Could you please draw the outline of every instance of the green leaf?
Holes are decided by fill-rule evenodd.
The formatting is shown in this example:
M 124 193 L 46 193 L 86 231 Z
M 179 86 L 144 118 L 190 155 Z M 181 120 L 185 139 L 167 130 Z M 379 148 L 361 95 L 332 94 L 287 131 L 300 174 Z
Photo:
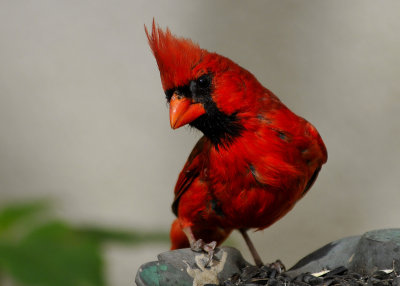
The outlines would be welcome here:
M 101 247 L 104 243 L 121 243 L 133 245 L 142 243 L 169 242 L 169 237 L 166 232 L 145 232 L 137 230 L 122 230 L 88 226 L 77 228 L 60 221 L 53 221 L 51 212 L 48 212 L 48 204 L 41 202 L 27 202 L 4 206 L 0 211 L 0 273 L 11 277 L 13 281 L 19 285 L 40 286 L 104 286 L 102 254 Z
M 27 285 L 44 286 L 100 286 L 104 285 L 104 280 L 102 274 L 102 263 L 99 244 L 75 231 L 65 224 L 60 222 L 51 222 L 45 224 L 34 230 L 18 243 L 0 242 L 0 264 L 15 280 Z
M 48 209 L 47 203 L 40 201 L 35 201 L 37 202 L 20 203 L 9 205 L 0 210 L 0 236 L 4 232 L 13 227 L 18 223 L 28 218 L 30 218 Z

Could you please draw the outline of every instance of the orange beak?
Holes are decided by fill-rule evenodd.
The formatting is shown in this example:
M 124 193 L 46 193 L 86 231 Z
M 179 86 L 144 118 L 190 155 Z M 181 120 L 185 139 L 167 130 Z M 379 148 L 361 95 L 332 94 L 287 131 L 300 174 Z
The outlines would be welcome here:
M 176 129 L 187 124 L 191 122 L 200 116 L 206 113 L 205 109 L 201 103 L 194 103 L 190 98 L 181 97 L 174 93 L 170 101 L 170 122 L 172 129 Z

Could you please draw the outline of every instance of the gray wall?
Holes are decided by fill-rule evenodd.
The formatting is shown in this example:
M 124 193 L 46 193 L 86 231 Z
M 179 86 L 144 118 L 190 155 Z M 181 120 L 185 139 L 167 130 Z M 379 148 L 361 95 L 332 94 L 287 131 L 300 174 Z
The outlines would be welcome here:
M 168 229 L 173 216 L 170 211 L 174 182 L 190 151 L 200 134 L 184 128 L 172 132 L 169 126 L 168 113 L 155 61 L 147 45 L 142 24 L 150 25 L 153 17 L 164 27 L 168 26 L 176 34 L 192 38 L 203 47 L 229 57 L 255 74 L 259 80 L 280 97 L 290 108 L 310 121 L 318 128 L 328 148 L 329 159 L 313 189 L 286 217 L 265 231 L 252 234 L 265 262 L 280 258 L 289 265 L 308 252 L 332 240 L 378 228 L 399 227 L 400 171 L 400 1 L 347 1 L 157 1 L 2 1 L 0 5 L 0 189 L 2 202 L 50 195 L 57 203 L 57 214 L 78 223 L 91 222 L 114 226 Z M 117 285 L 130 285 L 139 264 L 153 259 L 158 252 L 166 250 L 166 245 L 131 250 L 115 247 L 108 249 L 110 279 Z M 247 259 L 249 255 L 240 238 L 235 235 Z

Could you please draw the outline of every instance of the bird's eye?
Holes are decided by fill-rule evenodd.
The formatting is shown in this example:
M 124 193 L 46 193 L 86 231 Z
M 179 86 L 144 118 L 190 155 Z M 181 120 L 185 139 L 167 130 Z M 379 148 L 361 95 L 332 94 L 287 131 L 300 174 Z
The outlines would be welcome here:
M 198 87 L 201 88 L 205 88 L 209 87 L 210 83 L 210 79 L 208 75 L 202 75 L 204 76 L 199 77 L 196 82 L 197 82 Z

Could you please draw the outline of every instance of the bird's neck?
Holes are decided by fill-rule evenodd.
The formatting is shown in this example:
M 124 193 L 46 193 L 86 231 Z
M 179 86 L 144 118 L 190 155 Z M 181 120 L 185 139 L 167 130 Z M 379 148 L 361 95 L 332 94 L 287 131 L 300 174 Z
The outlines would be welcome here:
M 194 127 L 202 132 L 207 137 L 217 150 L 221 148 L 227 148 L 241 138 L 244 131 L 254 131 L 259 127 L 258 118 L 260 114 L 272 109 L 277 109 L 283 105 L 274 94 L 260 85 L 255 86 L 257 87 L 248 88 L 248 92 L 253 95 L 245 99 L 241 103 L 246 111 L 236 112 L 231 114 L 227 114 L 219 109 L 214 101 L 208 101 L 203 104 L 207 112 L 189 124 Z M 256 94 L 262 95 L 257 98 Z
M 196 128 L 202 132 L 209 139 L 216 149 L 229 147 L 236 139 L 240 137 L 245 129 L 239 117 L 235 114 L 228 115 L 222 112 L 215 107 L 209 107 L 207 113 L 201 116 L 194 121 L 190 125 Z

